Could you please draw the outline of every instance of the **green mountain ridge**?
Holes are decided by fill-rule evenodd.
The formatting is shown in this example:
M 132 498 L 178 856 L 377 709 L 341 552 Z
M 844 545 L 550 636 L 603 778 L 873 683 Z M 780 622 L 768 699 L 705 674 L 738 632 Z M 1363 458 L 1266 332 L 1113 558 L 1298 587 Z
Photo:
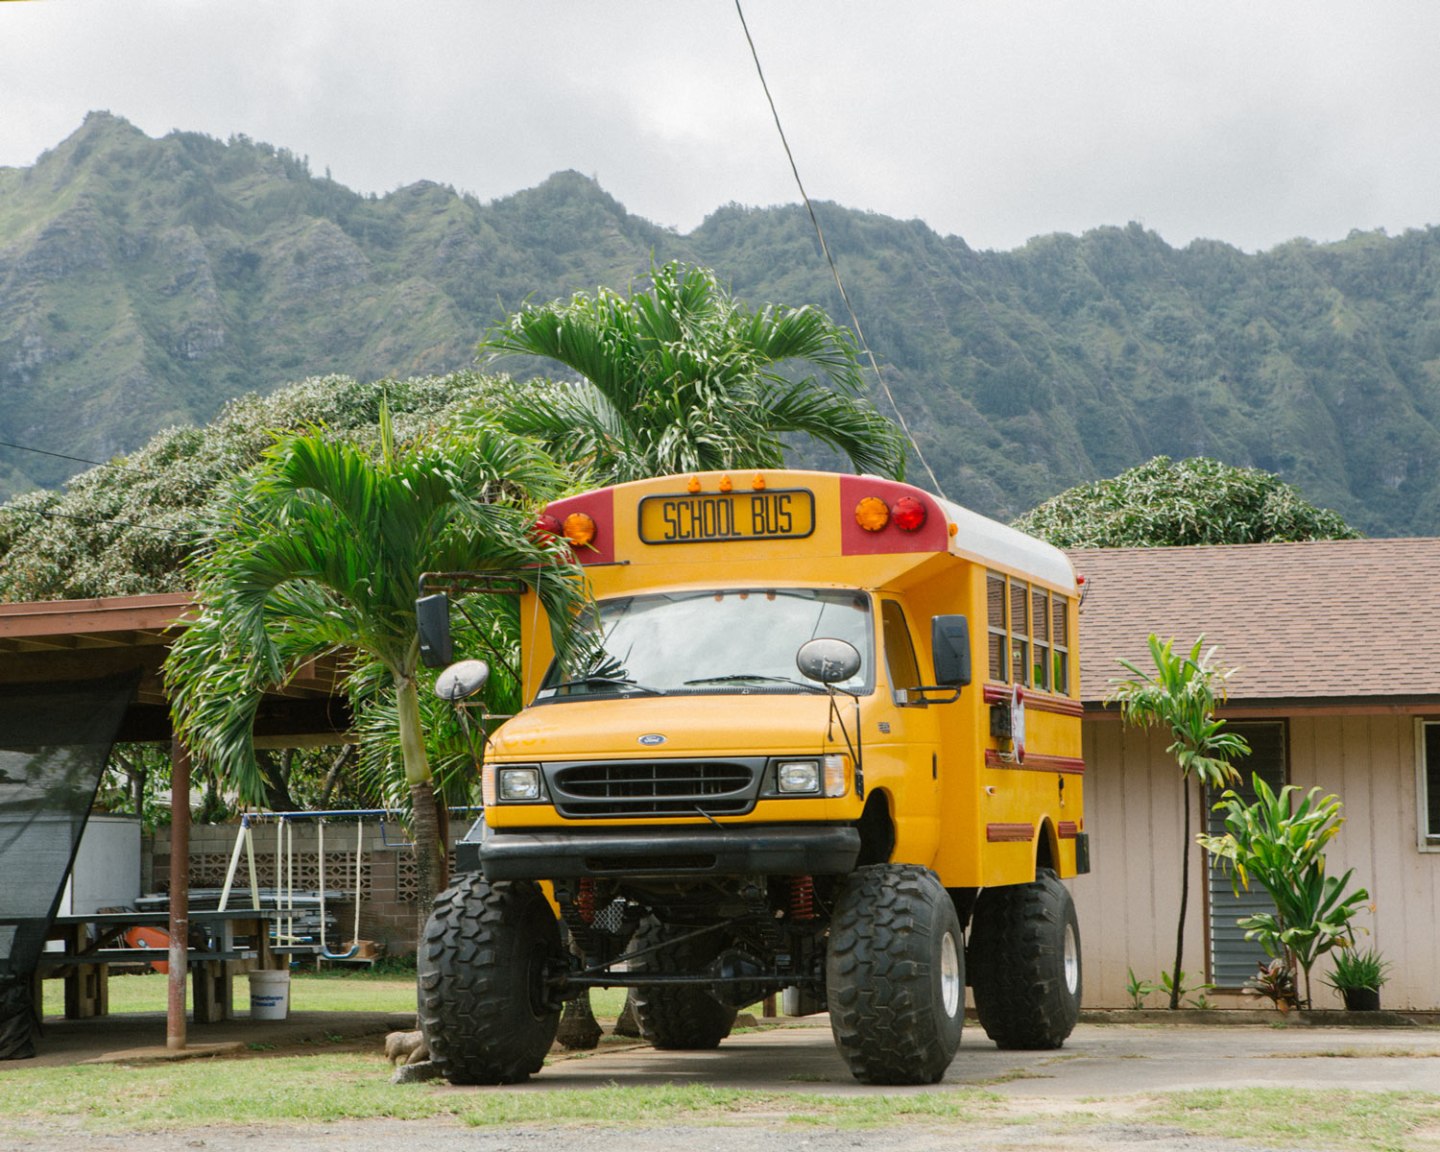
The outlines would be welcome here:
M 685 236 L 636 218 L 586 176 L 561 171 L 536 187 L 487 204 L 428 181 L 369 197 L 312 174 L 303 158 L 265 144 L 176 132 L 156 141 L 112 114 L 92 113 L 78 131 L 29 167 L 0 170 L 0 440 L 96 460 L 134 449 L 162 427 L 206 423 L 230 397 L 332 372 L 364 379 L 443 372 L 470 365 L 481 333 L 526 298 L 547 299 L 605 285 L 624 290 L 655 262 L 675 258 L 707 264 L 748 302 L 817 303 L 839 319 L 846 315 L 803 208 L 721 207 Z M 1154 455 L 1205 455 L 1273 471 L 1369 533 L 1440 534 L 1440 229 L 1354 234 L 1335 245 L 1298 240 L 1255 255 L 1212 240 L 1175 248 L 1136 224 L 1037 238 L 1014 252 L 977 251 L 924 225 L 820 203 L 816 209 L 884 378 L 947 495 L 980 511 L 1009 519 L 1072 484 L 1115 474 Z M 0 496 L 63 482 L 80 464 L 0 448 Z

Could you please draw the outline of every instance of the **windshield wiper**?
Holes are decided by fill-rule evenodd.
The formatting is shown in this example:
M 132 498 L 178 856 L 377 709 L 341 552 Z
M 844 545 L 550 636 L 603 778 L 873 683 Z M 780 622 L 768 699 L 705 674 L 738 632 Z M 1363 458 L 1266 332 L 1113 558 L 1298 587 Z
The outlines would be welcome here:
M 659 696 L 665 694 L 661 691 L 626 677 L 591 674 L 545 686 L 547 690 L 553 691 L 580 686 L 602 685 L 635 691 L 642 694 Z
M 685 686 L 696 686 L 710 684 L 718 684 L 756 682 L 780 683 L 810 691 L 824 694 L 825 690 L 819 686 L 787 677 L 750 673 L 733 674 L 687 680 L 683 682 Z

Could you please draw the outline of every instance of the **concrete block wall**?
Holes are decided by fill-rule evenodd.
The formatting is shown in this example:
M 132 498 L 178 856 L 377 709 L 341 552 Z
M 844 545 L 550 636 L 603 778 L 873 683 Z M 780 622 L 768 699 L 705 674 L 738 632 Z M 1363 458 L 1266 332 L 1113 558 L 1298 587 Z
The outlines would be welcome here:
M 365 821 L 361 846 L 359 939 L 376 941 L 387 955 L 414 954 L 418 920 L 417 871 L 405 829 L 395 821 Z M 291 821 L 284 845 L 277 850 L 277 822 L 261 822 L 252 829 L 253 852 L 259 888 L 285 887 L 292 873 L 295 892 L 318 889 L 320 828 L 315 820 Z M 325 890 L 344 893 L 344 898 L 326 905 L 335 918 L 339 939 L 326 941 L 336 950 L 353 937 L 355 919 L 355 855 L 357 834 L 355 822 L 328 821 L 324 827 Z M 194 826 L 191 830 L 189 881 L 192 889 L 222 889 L 240 830 L 239 823 Z M 170 832 L 164 827 L 147 838 L 141 855 L 144 892 L 167 892 L 170 873 Z M 242 847 L 233 887 L 248 890 L 249 874 L 246 850 Z

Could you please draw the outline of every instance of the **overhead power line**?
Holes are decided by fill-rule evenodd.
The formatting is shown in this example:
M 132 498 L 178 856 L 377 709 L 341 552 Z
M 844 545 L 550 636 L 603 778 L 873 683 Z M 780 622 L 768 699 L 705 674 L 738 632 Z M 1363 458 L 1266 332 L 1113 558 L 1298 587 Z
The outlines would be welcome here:
M 937 494 L 943 497 L 944 493 L 936 476 L 911 432 L 903 412 L 897 403 L 863 334 L 858 317 L 844 286 L 835 261 L 831 253 L 812 203 L 805 189 L 764 74 L 755 44 L 744 15 L 741 0 L 735 0 L 736 9 L 766 98 L 783 147 L 803 201 L 859 342 L 883 391 L 916 457 L 924 467 Z
M 0 505 L 0 512 L 6 512 L 17 515 L 28 515 L 43 518 L 68 520 L 93 527 L 100 526 L 109 526 L 135 528 L 176 537 L 195 536 L 198 530 L 192 528 L 176 528 L 160 526 L 139 521 L 118 519 L 99 516 L 84 516 L 41 508 L 18 508 L 12 505 Z
M 37 454 L 68 461 L 102 467 L 125 467 L 120 465 L 92 460 L 62 453 L 41 449 L 6 441 L 0 439 L 0 447 Z

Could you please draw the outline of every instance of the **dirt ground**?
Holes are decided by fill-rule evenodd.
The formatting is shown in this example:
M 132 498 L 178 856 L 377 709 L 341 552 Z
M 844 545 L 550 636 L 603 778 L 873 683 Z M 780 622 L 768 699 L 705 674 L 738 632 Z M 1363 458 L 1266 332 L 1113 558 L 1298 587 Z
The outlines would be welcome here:
M 749 1115 L 709 1127 L 661 1126 L 622 1129 L 581 1125 L 476 1130 L 452 1120 L 366 1120 L 287 1128 L 215 1124 L 143 1135 L 98 1133 L 79 1124 L 53 1126 L 42 1132 L 0 1132 L 0 1150 L 115 1152 L 143 1147 L 149 1152 L 202 1148 L 218 1152 L 320 1152 L 413 1147 L 432 1152 L 547 1152 L 561 1141 L 569 1152 L 655 1152 L 690 1149 L 730 1152 L 946 1152 L 959 1148 L 988 1152 L 1140 1148 L 1148 1152 L 1233 1152 L 1257 1146 L 1195 1136 L 1145 1123 L 1139 1114 L 1147 1101 L 1165 1093 L 1193 1088 L 1271 1086 L 1367 1091 L 1412 1090 L 1440 1093 L 1440 1027 L 1390 1018 L 1379 1028 L 1336 1023 L 1223 1023 L 1178 1025 L 1162 1013 L 1121 1024 L 1087 1018 L 1059 1052 L 1001 1053 L 974 1027 L 968 1028 L 959 1053 L 940 1085 L 924 1089 L 873 1088 L 855 1083 L 835 1052 L 824 1017 L 734 1035 L 712 1053 L 658 1052 L 642 1044 L 610 1042 L 579 1060 L 559 1052 L 529 1084 L 500 1089 L 446 1088 L 455 1092 L 540 1092 L 560 1088 L 688 1083 L 845 1096 L 931 1092 L 982 1086 L 1004 1098 L 1003 1122 L 959 1132 L 921 1121 L 883 1130 L 798 1126 L 787 1116 Z M 315 1048 L 378 1051 L 385 1032 L 414 1023 L 405 1017 L 347 1013 L 300 1013 L 283 1022 L 235 1021 L 190 1029 L 193 1053 L 259 1059 Z M 41 1064 L 167 1059 L 162 1015 L 48 1024 Z M 1406 1150 L 1440 1152 L 1439 1130 L 1416 1135 Z M 1099 1118 L 1067 1127 L 1066 1116 L 1081 1107 Z

